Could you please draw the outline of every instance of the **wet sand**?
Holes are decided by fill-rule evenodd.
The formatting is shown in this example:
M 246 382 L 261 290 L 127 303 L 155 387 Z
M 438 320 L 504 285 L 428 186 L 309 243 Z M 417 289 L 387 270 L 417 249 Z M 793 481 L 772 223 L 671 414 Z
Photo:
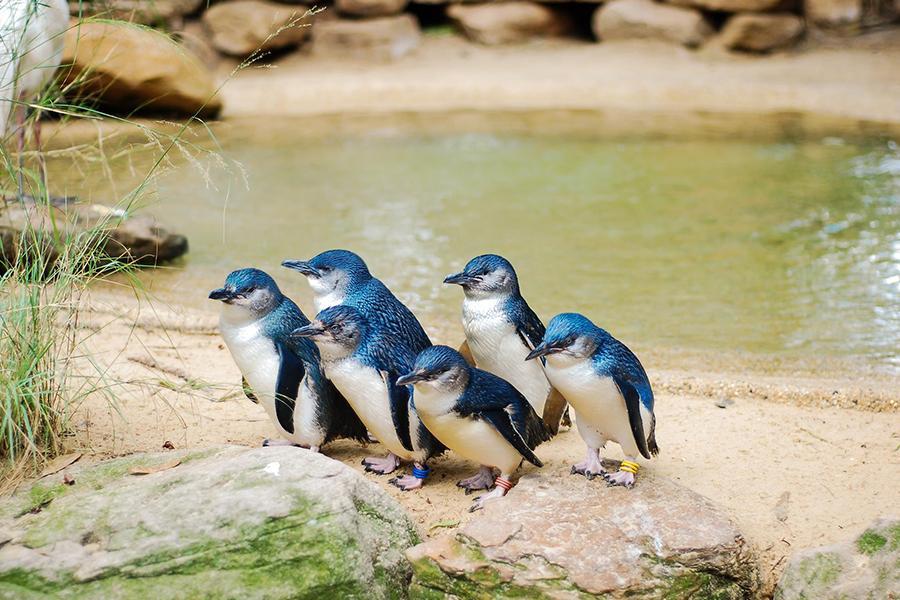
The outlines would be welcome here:
M 244 70 L 228 80 L 232 70 L 224 64 L 220 69 L 225 118 L 259 115 L 307 115 L 400 112 L 441 112 L 457 110 L 523 111 L 528 110 L 595 110 L 690 111 L 757 114 L 796 113 L 895 123 L 900 122 L 900 69 L 900 33 L 890 30 L 862 37 L 813 42 L 793 51 L 764 57 L 726 53 L 712 48 L 696 51 L 649 41 L 595 43 L 585 40 L 547 40 L 509 47 L 483 47 L 449 35 L 425 35 L 419 49 L 395 62 L 381 63 L 361 60 L 319 58 L 300 52 L 279 59 L 269 68 Z
M 671 478 L 725 506 L 761 553 L 763 577 L 770 587 L 793 551 L 850 538 L 879 516 L 892 513 L 900 480 L 900 417 L 897 412 L 900 377 L 875 371 L 856 376 L 856 367 L 832 370 L 819 378 L 811 374 L 822 366 L 811 364 L 806 376 L 798 369 L 760 368 L 763 361 L 746 360 L 742 370 L 739 359 L 689 356 L 683 361 L 664 349 L 649 349 L 641 354 L 657 392 L 659 458 L 644 462 L 645 469 Z M 72 448 L 87 452 L 89 460 L 139 451 L 158 451 L 169 440 L 177 449 L 227 443 L 255 446 L 274 432 L 261 408 L 249 402 L 238 389 L 239 374 L 216 330 L 217 310 L 197 311 L 129 300 L 124 295 L 95 293 L 81 323 L 96 361 L 112 365 L 106 377 L 118 399 L 116 407 L 97 394 L 79 407 L 72 421 Z M 425 535 L 431 536 L 451 534 L 455 527 L 432 527 L 438 523 L 466 523 L 471 499 L 454 485 L 475 467 L 451 454 L 434 461 L 434 476 L 422 491 L 406 494 L 387 484 L 387 478 L 368 474 L 407 507 Z M 537 449 L 547 471 L 562 478 L 583 454 L 583 443 L 573 429 Z M 362 472 L 361 458 L 385 452 L 377 443 L 366 448 L 350 442 L 337 442 L 325 448 L 326 454 Z M 856 397 L 868 410 L 835 408 L 835 396 Z M 462 339 L 461 330 L 447 327 L 436 341 L 452 344 Z M 715 405 L 723 396 L 734 402 L 724 409 Z M 618 448 L 611 444 L 610 458 L 621 458 Z M 584 485 L 603 485 L 585 480 Z

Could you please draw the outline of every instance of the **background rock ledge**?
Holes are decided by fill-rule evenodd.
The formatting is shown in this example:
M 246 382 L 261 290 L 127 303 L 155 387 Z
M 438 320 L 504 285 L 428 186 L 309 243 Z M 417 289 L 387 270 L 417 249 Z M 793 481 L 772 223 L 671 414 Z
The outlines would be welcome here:
M 411 596 L 440 598 L 448 594 L 461 598 L 509 596 L 567 598 L 699 598 L 738 599 L 751 597 L 757 586 L 757 564 L 752 550 L 731 520 L 705 498 L 663 478 L 643 473 L 635 489 L 609 488 L 600 477 L 592 481 L 573 476 L 560 479 L 545 475 L 525 476 L 505 500 L 492 502 L 454 536 L 431 540 L 406 552 L 414 571 Z
M 135 455 L 65 472 L 76 482 L 66 486 L 63 472 L 47 477 L 0 505 L 0 598 L 241 598 L 299 598 L 303 597 L 380 598 L 405 597 L 410 571 L 402 551 L 419 541 L 417 532 L 401 507 L 382 490 L 346 466 L 323 455 L 292 447 L 260 448 L 220 447 L 202 451 Z M 132 467 L 165 468 L 157 473 L 130 475 Z

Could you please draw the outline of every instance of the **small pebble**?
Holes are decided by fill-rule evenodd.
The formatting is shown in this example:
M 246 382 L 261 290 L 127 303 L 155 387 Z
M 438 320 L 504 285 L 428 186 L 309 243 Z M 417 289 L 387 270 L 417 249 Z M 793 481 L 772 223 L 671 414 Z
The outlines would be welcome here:
M 720 408 L 726 408 L 735 403 L 732 399 L 723 397 L 719 398 L 715 401 L 715 405 Z

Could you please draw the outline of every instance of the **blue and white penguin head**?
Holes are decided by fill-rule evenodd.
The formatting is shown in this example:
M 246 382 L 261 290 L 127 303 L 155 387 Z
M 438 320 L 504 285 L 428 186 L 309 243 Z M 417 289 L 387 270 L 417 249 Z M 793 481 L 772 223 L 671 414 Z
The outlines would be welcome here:
M 462 391 L 468 383 L 470 375 L 470 367 L 463 357 L 455 350 L 443 345 L 434 345 L 423 350 L 417 357 L 411 371 L 397 379 L 397 385 L 411 385 L 432 387 L 442 392 Z
M 344 305 L 339 305 L 322 310 L 311 323 L 292 332 L 292 337 L 302 337 L 311 339 L 318 347 L 323 358 L 327 360 L 334 360 L 348 356 L 353 353 L 368 334 L 368 323 L 365 317 L 355 308 Z
M 244 268 L 232 272 L 227 276 L 224 286 L 211 291 L 208 297 L 222 302 L 226 305 L 258 316 L 266 314 L 277 307 L 283 296 L 274 279 L 263 271 L 255 268 Z
M 341 298 L 346 294 L 350 285 L 361 283 L 371 278 L 368 267 L 361 257 L 351 251 L 337 249 L 323 252 L 308 261 L 296 260 L 286 260 L 282 262 L 282 266 L 299 272 L 305 276 L 314 292 L 318 296 L 335 295 Z
M 493 295 L 515 295 L 519 293 L 519 287 L 516 273 L 511 263 L 501 256 L 489 254 L 476 257 L 469 261 L 462 272 L 448 276 L 444 279 L 444 283 L 461 285 L 468 297 L 481 297 Z
M 576 313 L 563 313 L 553 317 L 547 327 L 543 340 L 525 359 L 529 360 L 547 355 L 562 354 L 577 358 L 584 358 L 590 356 L 596 349 L 599 343 L 599 328 L 584 316 Z

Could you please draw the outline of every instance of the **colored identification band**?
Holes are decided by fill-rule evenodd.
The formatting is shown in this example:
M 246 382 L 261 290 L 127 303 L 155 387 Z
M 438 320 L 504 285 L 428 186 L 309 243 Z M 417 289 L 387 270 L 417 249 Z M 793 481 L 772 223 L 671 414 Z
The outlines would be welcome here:
M 633 474 L 637 473 L 640 467 L 640 465 L 634 462 L 628 461 L 626 460 L 621 462 L 619 469 L 621 471 L 629 472 Z
M 418 479 L 425 480 L 430 473 L 431 469 L 426 467 L 422 469 L 414 466 L 413 469 L 413 476 Z
M 513 483 L 499 476 L 495 480 L 495 485 L 503 489 L 508 492 L 513 487 Z

